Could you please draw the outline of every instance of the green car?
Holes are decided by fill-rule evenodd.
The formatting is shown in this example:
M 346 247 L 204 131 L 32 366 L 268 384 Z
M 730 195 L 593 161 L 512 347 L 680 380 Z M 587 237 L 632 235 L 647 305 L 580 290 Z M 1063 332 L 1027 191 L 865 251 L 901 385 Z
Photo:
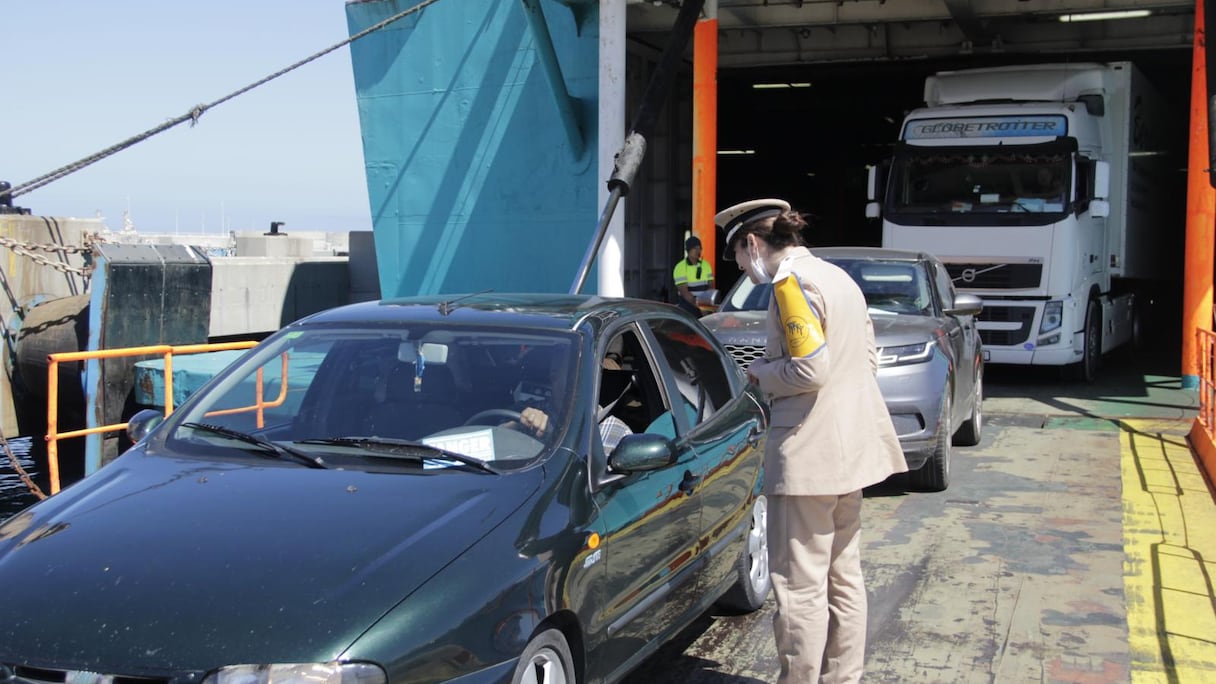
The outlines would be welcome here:
M 7 587 L 0 629 L 0 684 L 367 684 L 445 682 L 611 682 L 620 678 L 715 603 L 740 612 L 759 608 L 770 591 L 761 464 L 768 409 L 719 344 L 697 321 L 668 304 L 591 296 L 479 294 L 381 301 L 333 309 L 290 325 L 241 357 L 166 418 L 148 409 L 131 420 L 135 446 L 101 470 L 0 524 L 0 586 Z

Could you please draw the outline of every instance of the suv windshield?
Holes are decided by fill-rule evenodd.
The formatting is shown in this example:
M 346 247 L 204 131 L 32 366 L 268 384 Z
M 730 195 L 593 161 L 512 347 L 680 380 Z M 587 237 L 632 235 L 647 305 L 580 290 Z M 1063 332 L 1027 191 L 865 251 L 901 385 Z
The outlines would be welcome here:
M 576 403 L 574 396 L 577 338 L 572 334 L 467 327 L 401 324 L 390 327 L 304 327 L 282 332 L 261 344 L 173 415 L 165 427 L 172 446 L 189 454 L 250 451 L 255 442 L 233 438 L 233 433 L 322 459 L 329 467 L 378 467 L 367 463 L 401 462 L 390 467 L 470 467 L 467 457 L 493 465 L 494 471 L 519 466 L 541 454 L 564 430 Z M 520 424 L 520 412 L 532 406 L 548 415 L 548 429 L 539 435 Z
M 837 257 L 826 260 L 845 270 L 859 286 L 866 299 L 870 314 L 895 314 L 934 315 L 932 295 L 924 268 L 917 262 L 909 260 Z M 754 285 L 747 276 L 741 276 L 728 294 L 720 311 L 765 311 L 768 307 L 771 290 L 770 284 Z

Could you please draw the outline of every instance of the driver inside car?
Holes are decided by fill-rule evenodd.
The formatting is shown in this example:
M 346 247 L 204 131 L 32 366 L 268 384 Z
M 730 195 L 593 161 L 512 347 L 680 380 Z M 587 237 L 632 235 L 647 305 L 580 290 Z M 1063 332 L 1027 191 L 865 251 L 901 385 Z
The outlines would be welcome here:
M 560 386 L 558 376 L 562 365 L 555 359 L 543 358 L 541 362 L 549 362 L 542 381 L 528 380 L 529 376 L 537 378 L 534 372 L 542 348 L 528 352 L 529 357 L 522 360 L 520 364 L 526 368 L 525 377 L 515 389 L 516 402 L 530 404 L 521 410 L 519 422 L 512 421 L 503 425 L 538 438 L 543 437 L 549 430 L 550 413 L 547 406 L 553 387 Z M 623 420 L 609 413 L 599 418 L 599 431 L 605 454 L 609 455 L 624 437 L 634 432 Z M 612 358 L 604 356 L 601 367 L 607 370 L 620 370 L 620 365 Z M 598 413 L 604 414 L 604 406 L 598 406 Z

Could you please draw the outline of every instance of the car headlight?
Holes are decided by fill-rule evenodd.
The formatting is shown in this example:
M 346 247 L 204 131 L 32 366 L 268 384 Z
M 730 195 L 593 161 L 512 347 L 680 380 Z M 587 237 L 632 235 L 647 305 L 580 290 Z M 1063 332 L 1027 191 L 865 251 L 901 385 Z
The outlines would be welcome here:
M 903 365 L 925 362 L 931 359 L 934 344 L 933 340 L 919 343 L 907 345 L 880 347 L 878 351 L 878 360 L 879 366 Z
M 1040 334 L 1048 333 L 1057 329 L 1062 325 L 1062 319 L 1063 301 L 1057 300 L 1046 302 L 1044 309 L 1040 327 Z
M 208 675 L 201 684 L 387 684 L 386 674 L 381 668 L 371 663 L 335 662 L 324 663 L 239 665 L 224 667 Z

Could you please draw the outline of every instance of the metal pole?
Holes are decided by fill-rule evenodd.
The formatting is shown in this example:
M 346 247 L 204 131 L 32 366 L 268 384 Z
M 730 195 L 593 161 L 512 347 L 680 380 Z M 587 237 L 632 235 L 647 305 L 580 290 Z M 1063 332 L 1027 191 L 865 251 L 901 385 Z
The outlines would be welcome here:
M 641 161 L 645 154 L 646 138 L 652 133 L 659 113 L 670 90 L 670 83 L 679 61 L 682 57 L 700 14 L 704 0 L 688 0 L 681 6 L 668 43 L 644 95 L 630 132 L 617 156 L 614 174 L 607 182 L 611 192 L 588 250 L 581 263 L 570 293 L 577 294 L 581 292 L 616 206 L 622 196 L 627 195 Z

